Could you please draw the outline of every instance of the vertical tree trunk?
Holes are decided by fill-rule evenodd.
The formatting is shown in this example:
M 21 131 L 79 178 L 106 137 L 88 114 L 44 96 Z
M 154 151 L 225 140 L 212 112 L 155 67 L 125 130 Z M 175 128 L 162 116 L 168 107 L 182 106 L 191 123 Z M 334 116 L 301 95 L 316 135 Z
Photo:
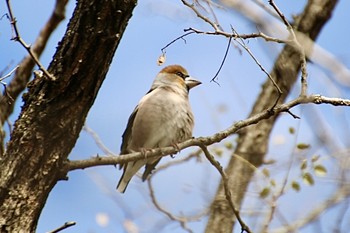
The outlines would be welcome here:
M 240 160 L 234 157 L 241 156 L 255 166 L 258 167 L 262 164 L 267 151 L 270 133 L 277 117 L 273 117 L 269 119 L 262 121 L 255 125 L 250 126 L 239 132 L 238 145 L 226 169 L 226 173 L 230 179 L 229 185 L 232 190 L 233 196 L 233 201 L 238 208 L 244 199 L 246 189 L 255 171 Z M 294 24 L 294 28 L 298 31 L 304 34 L 313 40 L 317 38 L 322 28 L 329 19 L 335 7 L 337 1 L 333 0 L 310 0 Z M 270 74 L 282 90 L 283 94 L 278 103 L 284 102 L 297 78 L 301 63 L 299 54 L 295 49 L 288 45 L 286 45 L 278 57 Z M 211 207 L 209 219 L 206 228 L 206 233 L 227 233 L 232 232 L 235 222 L 235 218 L 226 200 L 222 181 L 221 182 Z M 254 115 L 272 106 L 277 97 L 277 91 L 269 79 L 267 79 L 258 98 L 253 107 L 250 116 Z
M 19 118 L 15 123 L 13 131 L 5 153 L 0 159 L 0 232 L 34 232 L 42 209 L 50 192 L 58 180 L 65 178 L 66 174 L 60 174 L 60 168 L 66 160 L 78 137 L 88 112 L 93 103 L 107 72 L 115 51 L 118 45 L 136 4 L 136 0 L 117 0 L 113 1 L 91 0 L 77 1 L 77 5 L 64 37 L 59 44 L 57 51 L 48 69 L 51 74 L 56 77 L 58 81 L 51 81 L 41 77 L 35 78 L 30 85 L 28 92 L 24 97 L 24 105 Z
M 18 64 L 19 66 L 16 70 L 13 79 L 6 86 L 6 90 L 4 94 L 0 94 L 0 158 L 4 152 L 4 147 L 5 133 L 3 127 L 5 123 L 13 112 L 17 98 L 25 89 L 27 84 L 30 79 L 35 63 L 28 53 L 27 56 Z M 40 32 L 34 43 L 31 46 L 31 50 L 39 59 L 46 46 L 48 41 L 52 34 L 55 30 L 59 24 L 65 17 L 65 11 L 68 0 L 56 0 L 55 6 L 53 11 L 50 17 Z

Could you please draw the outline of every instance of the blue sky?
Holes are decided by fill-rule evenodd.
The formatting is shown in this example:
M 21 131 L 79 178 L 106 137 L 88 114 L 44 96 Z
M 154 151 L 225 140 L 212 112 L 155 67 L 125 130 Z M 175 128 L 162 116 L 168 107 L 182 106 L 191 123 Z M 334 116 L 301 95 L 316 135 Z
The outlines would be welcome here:
M 120 43 L 106 79 L 85 123 L 96 132 L 107 147 L 118 154 L 121 138 L 129 116 L 141 97 L 148 91 L 155 76 L 161 68 L 156 62 L 161 53 L 160 49 L 175 38 L 183 34 L 183 29 L 190 27 L 208 31 L 209 27 L 178 1 L 157 1 L 145 0 L 139 2 Z M 114 190 L 122 172 L 110 166 L 76 171 L 69 173 L 69 181 L 60 181 L 50 195 L 40 219 L 37 232 L 44 232 L 55 228 L 68 221 L 76 221 L 77 225 L 63 232 L 123 232 L 123 225 L 129 221 L 136 225 L 143 232 L 183 232 L 178 223 L 170 222 L 165 215 L 156 211 L 150 200 L 146 184 L 134 178 L 123 196 Z M 248 115 L 266 77 L 245 51 L 240 52 L 232 46 L 225 64 L 218 78 L 220 86 L 210 81 L 219 67 L 227 45 L 227 39 L 215 36 L 191 35 L 186 38 L 186 42 L 179 40 L 167 49 L 166 65 L 173 64 L 180 64 L 187 68 L 191 75 L 202 81 L 202 85 L 192 90 L 190 98 L 196 121 L 194 136 L 209 136 L 230 126 L 233 122 L 243 119 Z M 301 116 L 302 120 L 294 120 L 287 114 L 282 115 L 273 130 L 267 159 L 274 159 L 278 162 L 269 168 L 277 180 L 283 179 L 290 155 L 296 154 L 296 160 L 308 159 L 315 154 L 320 154 L 324 157 L 322 161 L 330 170 L 330 177 L 336 177 L 336 171 L 332 171 L 334 159 L 315 139 L 313 128 L 317 127 L 313 121 L 315 114 L 320 117 L 334 137 L 334 141 L 341 147 L 349 147 L 349 109 L 326 106 L 304 106 L 293 109 L 293 113 Z M 156 194 L 163 206 L 174 213 L 194 214 L 206 207 L 216 192 L 219 176 L 216 171 L 203 157 L 201 161 L 190 161 L 183 165 L 173 167 L 156 175 L 154 182 Z M 350 51 L 347 45 L 350 40 L 350 33 L 346 24 L 350 2 L 344 0 L 339 2 L 331 20 L 322 31 L 317 42 L 322 47 L 338 58 L 346 67 L 350 68 Z M 13 8 L 22 37 L 28 44 L 33 41 L 50 14 L 53 7 L 53 1 L 13 1 Z M 334 81 L 331 73 L 319 68 L 317 64 L 308 65 L 310 93 L 318 93 L 329 96 L 349 98 L 349 90 Z M 305 203 L 323 198 L 322 194 L 315 198 L 315 193 L 331 194 L 333 186 L 320 178 L 318 186 L 304 188 L 301 193 L 294 193 L 291 189 L 279 204 L 288 210 L 286 216 L 290 222 L 304 211 L 290 205 L 291 201 Z M 4 17 L 0 22 L 0 58 L 2 69 L 12 62 L 13 66 L 27 53 L 18 43 L 11 41 L 11 27 Z M 270 69 L 281 47 L 259 39 L 253 39 L 246 43 L 266 69 Z M 229 30 L 231 25 L 240 33 L 256 32 L 256 27 L 232 10 L 219 10 L 217 14 L 224 29 Z M 70 159 L 86 159 L 102 153 L 90 135 L 83 131 L 75 147 L 71 153 Z M 67 10 L 67 18 L 54 33 L 41 59 L 45 67 L 49 64 L 58 43 L 62 37 L 76 1 L 70 1 Z M 269 206 L 257 197 L 259 188 L 264 185 L 257 177 L 247 194 L 247 198 L 243 209 L 248 212 L 253 208 L 252 203 L 258 204 L 260 209 Z M 307 1 L 275 1 L 286 16 L 298 13 Z M 297 142 L 306 142 L 314 146 L 306 153 L 297 153 L 294 149 Z M 206 222 L 206 217 L 188 226 L 196 232 L 202 232 Z M 10 121 L 15 121 L 22 102 L 18 101 L 17 107 Z M 183 150 L 176 158 L 181 158 L 196 148 Z M 299 95 L 299 85 L 295 86 L 290 98 Z M 219 159 L 224 166 L 229 159 L 227 154 Z M 293 169 L 291 176 L 298 180 L 299 170 Z M 105 226 L 97 221 L 97 216 L 108 220 Z M 298 133 L 293 135 L 288 133 L 289 127 L 294 127 Z M 4 1 L 0 6 L 0 15 L 6 12 Z M 335 217 L 337 212 L 336 208 L 327 217 Z M 305 228 L 302 232 L 313 232 L 313 228 Z M 276 219 L 272 225 L 276 227 L 281 223 Z M 235 135 L 226 140 L 234 142 Z M 173 161 L 168 158 L 162 162 Z M 219 148 L 219 144 L 211 148 Z

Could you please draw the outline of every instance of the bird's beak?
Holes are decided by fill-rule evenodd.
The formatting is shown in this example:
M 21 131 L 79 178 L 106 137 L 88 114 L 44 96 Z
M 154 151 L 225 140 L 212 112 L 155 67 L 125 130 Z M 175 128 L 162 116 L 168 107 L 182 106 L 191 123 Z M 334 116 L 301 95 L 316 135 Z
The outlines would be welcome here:
M 195 79 L 190 76 L 185 78 L 185 83 L 189 89 L 190 89 L 196 86 L 201 84 L 201 82 Z

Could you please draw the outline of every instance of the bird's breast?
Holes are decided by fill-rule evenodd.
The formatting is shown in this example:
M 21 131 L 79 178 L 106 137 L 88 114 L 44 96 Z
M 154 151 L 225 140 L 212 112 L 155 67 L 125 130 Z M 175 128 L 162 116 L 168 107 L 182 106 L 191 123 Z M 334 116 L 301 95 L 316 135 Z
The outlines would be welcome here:
M 159 90 L 154 90 L 142 99 L 139 105 L 138 113 L 136 117 L 132 131 L 132 140 L 133 147 L 142 148 L 151 148 L 168 146 L 173 144 L 178 143 L 190 138 L 192 135 L 192 131 L 194 123 L 193 119 L 193 115 L 187 98 L 178 95 L 178 94 L 171 92 Z

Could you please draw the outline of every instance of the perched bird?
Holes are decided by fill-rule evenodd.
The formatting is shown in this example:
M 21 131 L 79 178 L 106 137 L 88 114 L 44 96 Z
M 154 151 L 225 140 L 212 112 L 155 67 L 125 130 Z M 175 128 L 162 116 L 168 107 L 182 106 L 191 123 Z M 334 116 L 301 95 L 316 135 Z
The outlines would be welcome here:
M 122 136 L 121 154 L 125 154 L 133 152 L 144 151 L 148 149 L 159 148 L 173 145 L 174 146 L 179 143 L 191 138 L 194 125 L 194 119 L 188 98 L 189 90 L 194 87 L 201 84 L 201 82 L 190 77 L 185 69 L 179 65 L 171 65 L 162 69 L 155 78 L 150 90 L 145 96 L 143 96 L 129 118 L 126 129 Z M 126 163 L 120 165 L 120 169 L 123 168 L 123 173 L 117 186 L 117 190 L 124 193 L 130 180 L 138 171 L 141 167 L 145 165 L 145 170 L 141 179 L 145 181 L 162 157 L 154 157 Z

